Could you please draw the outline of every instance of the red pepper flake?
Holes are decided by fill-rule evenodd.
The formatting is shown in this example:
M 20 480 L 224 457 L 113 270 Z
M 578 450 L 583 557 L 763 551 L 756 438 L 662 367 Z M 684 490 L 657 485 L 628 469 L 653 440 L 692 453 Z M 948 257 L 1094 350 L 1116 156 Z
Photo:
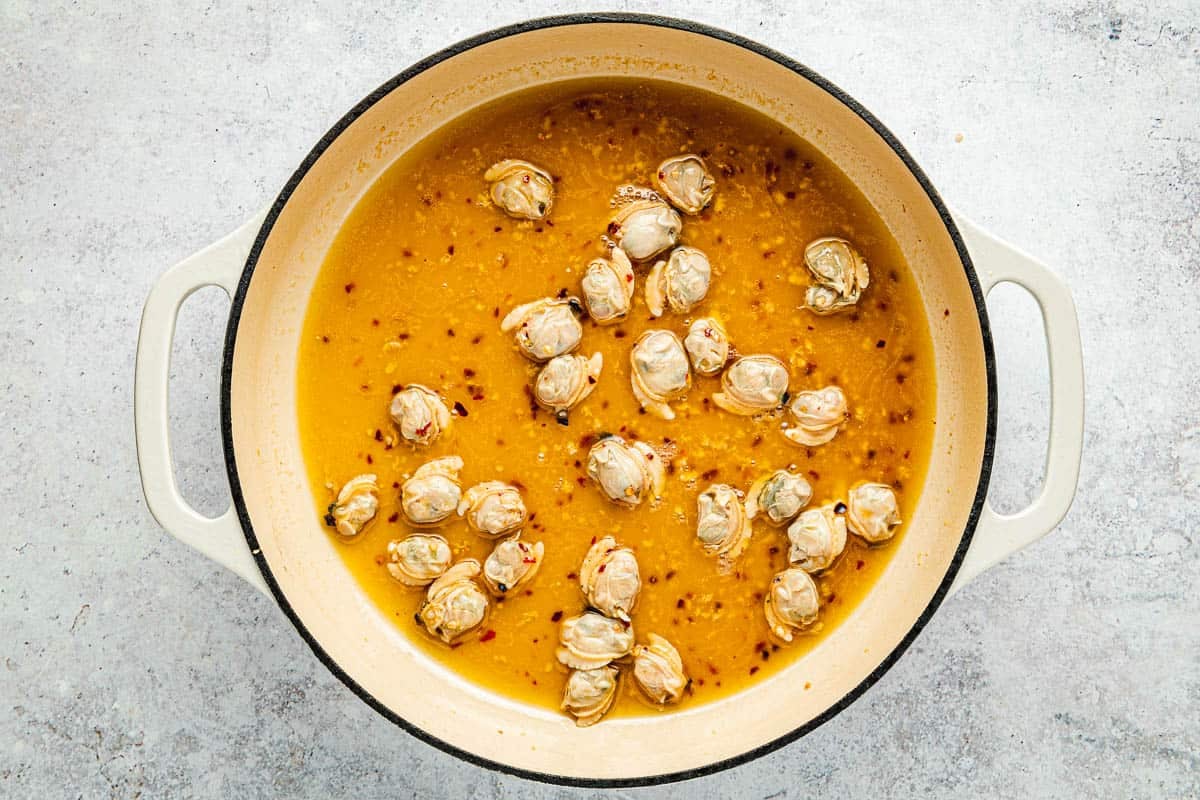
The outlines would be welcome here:
M 446 333 L 448 337 L 455 337 L 455 332 L 453 328 L 449 328 Z
M 627 336 L 627 332 L 622 329 L 616 329 L 614 332 L 614 338 L 618 339 L 622 339 Z
M 526 596 L 533 596 L 534 593 L 532 589 L 526 589 L 524 593 L 525 593 Z M 535 644 L 537 640 L 535 638 Z
M 597 539 L 596 535 L 591 538 L 591 544 L 593 545 L 596 543 Z
M 833 603 L 836 599 L 837 596 L 836 593 L 831 593 L 829 596 L 828 601 L 829 603 Z
M 749 674 L 752 675 L 756 674 L 759 670 L 759 668 L 757 665 L 752 667 L 749 670 Z
M 719 671 L 717 667 L 711 663 L 707 663 L 706 665 L 709 672 L 714 676 L 719 674 Z
M 453 408 L 456 414 L 462 417 L 466 417 L 469 416 L 466 408 L 461 402 L 457 401 L 454 404 Z
M 648 579 L 649 584 L 657 584 L 659 578 L 655 575 L 651 575 Z
M 814 480 L 820 480 L 820 475 L 817 471 L 813 470 L 808 470 L 808 475 Z
M 787 200 L 794 200 L 796 197 L 796 192 L 793 190 L 789 190 L 784 193 Z
M 719 473 L 719 469 L 715 468 L 707 470 L 701 474 L 702 479 L 709 481 L 716 477 Z
M 394 523 L 398 520 L 399 516 L 399 512 L 393 512 L 388 518 L 388 523 Z
M 600 564 L 597 570 L 598 573 L 602 573 L 605 572 L 607 564 L 601 563 L 603 564 Z
M 817 366 L 814 362 L 808 361 L 810 362 L 806 362 L 804 369 L 804 374 L 808 376 L 812 375 L 815 370 L 816 370 Z
M 685 606 L 685 601 L 682 597 L 677 599 L 676 608 L 679 609 L 683 609 Z
M 419 428 L 418 428 L 416 432 L 418 436 L 423 436 L 428 433 L 432 424 L 432 420 Z
M 463 373 L 464 377 L 469 378 L 473 377 L 477 374 L 473 369 L 469 368 L 464 368 Z
M 906 380 L 907 376 L 903 373 L 897 373 L 895 377 L 897 384 L 903 384 Z
M 352 282 L 345 284 L 344 289 L 347 294 L 350 294 L 356 287 L 355 283 Z
M 665 578 L 667 580 L 671 580 L 674 576 L 675 578 L 676 573 L 674 570 L 670 570 L 666 573 Z
M 756 435 L 751 443 L 751 447 L 757 447 L 762 444 L 764 438 L 760 435 Z
M 397 339 L 401 341 L 406 341 L 410 338 L 410 334 L 406 332 L 402 332 L 397 335 Z
M 382 566 L 385 561 L 384 556 L 381 554 L 375 556 L 375 562 L 377 566 Z M 398 614 L 400 612 L 395 612 Z
M 480 636 L 480 642 L 486 642 L 490 641 L 496 637 L 496 633 L 494 629 L 489 629 Z
M 856 563 L 856 570 L 862 570 L 865 565 L 865 561 L 861 559 L 859 559 Z
M 371 455 L 367 454 L 365 459 L 367 464 L 373 464 L 373 459 Z
M 494 308 L 492 314 L 494 318 L 498 318 L 500 314 L 500 310 L 498 306 Z
M 331 338 L 327 335 L 322 335 L 321 340 L 324 343 L 329 343 L 330 339 Z
M 374 432 L 374 438 L 376 442 L 382 441 L 383 438 L 381 430 L 377 428 Z
M 452 244 L 448 246 L 447 251 L 448 255 L 453 256 L 455 253 L 455 248 L 453 244 Z
M 396 489 L 400 488 L 400 484 L 397 480 L 392 483 L 392 488 Z
M 876 342 L 876 349 L 882 349 L 886 347 L 886 340 L 881 339 Z
M 562 619 L 563 615 L 563 610 L 556 610 L 551 616 L 551 621 L 557 623 Z
M 915 360 L 915 355 L 911 354 L 905 354 L 901 359 L 902 362 L 907 363 L 913 363 Z
M 406 248 L 402 250 L 402 255 L 407 258 L 411 258 L 413 255 L 413 250 Z
M 373 318 L 371 322 L 372 326 L 377 328 L 380 324 L 380 320 L 376 318 Z
M 404 389 L 403 384 L 393 384 L 391 391 L 392 395 L 395 395 Z
M 777 546 L 771 546 L 769 549 L 769 554 L 773 556 L 778 554 L 781 549 Z
M 566 576 L 568 580 L 576 580 L 578 576 L 577 577 L 577 573 L 573 572 L 569 572 Z
M 776 251 L 772 249 L 773 250 L 768 250 L 763 253 L 762 256 L 765 259 L 771 259 L 776 255 Z M 759 281 L 760 286 L 761 285 L 762 281 Z
M 483 334 L 477 334 L 472 338 L 471 343 L 474 345 L 478 345 L 483 339 Z
M 950 311 L 947 307 L 947 309 L 944 309 L 944 317 L 946 317 L 950 316 Z

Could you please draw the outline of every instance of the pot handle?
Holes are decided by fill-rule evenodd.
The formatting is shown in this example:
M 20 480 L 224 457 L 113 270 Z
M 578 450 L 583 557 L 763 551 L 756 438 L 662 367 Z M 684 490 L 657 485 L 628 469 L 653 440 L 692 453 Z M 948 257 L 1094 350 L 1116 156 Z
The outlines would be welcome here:
M 154 285 L 144 307 L 138 340 L 134 384 L 135 437 L 142 487 L 150 512 L 169 534 L 231 570 L 268 596 L 270 592 L 249 550 L 235 510 L 232 505 L 216 518 L 205 517 L 190 507 L 178 489 L 173 470 L 168 415 L 168 384 L 172 345 L 179 308 L 192 293 L 206 286 L 219 286 L 233 297 L 244 265 L 266 213 L 265 209 L 227 236 L 172 267 Z
M 1076 492 L 1083 444 L 1084 398 L 1083 358 L 1078 320 L 1071 294 L 1063 280 L 1035 259 L 994 237 L 963 217 L 953 216 L 976 266 L 985 296 L 999 283 L 1012 282 L 1030 291 L 1041 308 L 1048 351 L 1051 411 L 1044 481 L 1040 495 L 1026 509 L 1011 515 L 998 514 L 986 501 L 974 537 L 950 591 L 951 595 L 985 570 L 1049 533 L 1065 517 Z

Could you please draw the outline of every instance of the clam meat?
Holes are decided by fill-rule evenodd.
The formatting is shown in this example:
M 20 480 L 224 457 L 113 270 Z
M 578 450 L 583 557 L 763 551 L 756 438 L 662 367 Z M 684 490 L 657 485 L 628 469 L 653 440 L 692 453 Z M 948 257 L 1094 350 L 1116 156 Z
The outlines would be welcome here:
M 767 523 L 774 526 L 782 526 L 788 523 L 810 502 L 812 495 L 811 485 L 804 477 L 785 470 L 778 470 L 769 475 L 761 477 L 752 483 L 747 493 L 745 504 L 747 518 L 753 520 L 759 517 L 760 513 Z
M 682 343 L 676 334 L 668 330 L 652 329 L 643 333 L 635 343 L 631 352 L 631 384 L 635 397 L 648 412 L 670 421 L 676 417 L 669 405 L 669 401 L 676 399 L 688 391 L 691 385 L 691 378 L 688 358 Z
M 825 237 L 812 242 L 806 247 L 804 257 L 805 264 L 817 282 L 806 291 L 806 306 L 817 314 L 829 314 L 855 305 L 869 284 L 869 270 L 863 258 L 848 241 L 834 237 Z
M 501 330 L 506 333 L 515 331 L 516 342 L 524 355 L 535 362 L 543 362 L 572 351 L 579 345 L 583 330 L 578 318 L 583 309 L 578 298 L 569 297 L 564 299 L 545 298 L 518 306 L 510 311 L 501 322 Z
M 544 546 L 542 542 L 527 543 L 515 536 L 498 542 L 485 560 L 483 567 L 483 581 L 494 596 L 502 596 L 532 579 L 540 567 L 544 553 Z
M 789 386 L 789 374 L 783 362 L 771 355 L 760 354 L 740 357 L 722 374 L 722 391 L 713 395 L 713 402 L 724 410 L 740 415 L 749 416 L 772 410 L 782 405 Z
M 484 536 L 499 537 L 519 531 L 526 521 L 527 511 L 520 491 L 516 486 L 500 481 L 487 481 L 472 486 L 465 491 L 457 505 L 457 514 L 464 517 L 471 528 Z
M 534 398 L 539 405 L 553 413 L 560 424 L 567 425 L 569 411 L 591 394 L 599 378 L 603 364 L 603 357 L 599 352 L 589 358 L 581 355 L 569 354 L 557 356 L 549 361 L 540 371 L 534 384 Z
M 689 682 L 680 656 L 676 648 L 666 639 L 652 632 L 648 637 L 648 645 L 636 645 L 633 650 L 633 676 L 639 687 L 652 702 L 659 704 L 669 704 L 678 702 Z
M 785 642 L 792 642 L 794 633 L 808 629 L 816 622 L 819 612 L 819 594 L 815 582 L 807 572 L 798 568 L 789 568 L 775 575 L 764 597 L 764 611 L 768 625 L 773 635 Z
M 452 553 L 448 542 L 441 536 L 434 534 L 414 534 L 403 539 L 391 541 L 387 546 L 387 569 L 393 578 L 407 586 L 416 587 L 427 586 L 446 572 L 452 560 Z
M 902 520 L 899 512 L 897 498 L 891 486 L 879 483 L 862 483 L 851 489 L 848 499 L 846 520 L 850 530 L 872 544 L 883 542 L 891 538 Z
M 713 484 L 697 497 L 697 536 L 707 553 L 719 556 L 726 561 L 731 561 L 741 554 L 750 541 L 752 528 L 736 490 L 726 484 Z
M 401 486 L 401 506 L 405 515 L 412 524 L 420 526 L 431 526 L 440 524 L 454 513 L 463 497 L 458 474 L 463 467 L 463 460 L 457 456 L 448 456 L 429 461 L 419 467 Z
M 605 536 L 594 543 L 584 558 L 579 573 L 580 585 L 589 605 L 607 616 L 628 621 L 637 599 L 641 584 L 638 563 L 632 550 L 627 547 L 619 546 L 613 537 Z
M 790 545 L 789 558 L 791 564 L 809 573 L 816 574 L 828 569 L 838 558 L 845 548 L 847 533 L 846 519 L 836 512 L 834 505 L 828 504 L 802 512 L 786 531 Z
M 593 259 L 587 266 L 581 284 L 584 303 L 590 316 L 597 324 L 606 325 L 621 321 L 629 313 L 635 288 L 635 276 L 629 257 L 618 247 L 614 247 L 608 259 L 602 258 Z
M 639 441 L 628 443 L 619 436 L 608 436 L 596 442 L 589 450 L 586 469 L 588 475 L 597 485 L 606 498 L 615 503 L 631 507 L 639 505 L 645 498 L 655 502 L 662 495 L 665 484 L 666 472 L 662 459 L 649 445 Z
M 519 219 L 540 220 L 549 215 L 554 199 L 554 178 L 546 171 L 528 162 L 514 159 L 507 159 L 494 164 L 485 172 L 484 179 L 491 184 L 489 192 L 492 201 L 508 215 Z
M 611 219 L 608 229 L 615 242 L 632 261 L 645 261 L 674 246 L 682 229 L 682 221 L 677 212 L 661 199 L 637 199 L 618 207 Z
M 430 585 L 425 598 L 417 614 L 417 618 L 427 631 L 448 644 L 481 624 L 488 610 L 488 598 L 475 579 L 481 572 L 478 560 L 465 559 L 456 563 Z
M 784 435 L 795 443 L 806 446 L 818 446 L 827 443 L 833 439 L 848 416 L 847 400 L 843 392 L 838 386 L 829 386 L 819 390 L 800 392 L 793 397 L 788 407 L 796 423 L 784 430 Z
M 700 250 L 694 247 L 680 246 L 672 250 L 667 260 L 657 262 L 647 276 L 645 287 L 646 303 L 653 317 L 661 317 L 667 308 L 676 313 L 686 313 L 702 301 L 708 292 L 711 276 L 711 267 L 708 257 Z
M 410 384 L 394 395 L 388 411 L 390 418 L 406 441 L 419 445 L 429 445 L 438 439 L 451 423 L 451 414 L 444 400 L 434 391 L 420 384 Z
M 584 670 L 572 670 L 567 680 L 560 708 L 574 718 L 577 726 L 586 727 L 598 722 L 611 707 L 616 697 L 619 675 L 619 670 L 610 664 L 596 668 Z
M 560 631 L 560 646 L 555 653 L 559 661 L 570 668 L 583 670 L 601 667 L 630 653 L 634 644 L 633 628 L 626 622 L 606 617 L 596 611 L 587 611 L 580 615 L 563 620 Z
M 712 318 L 703 317 L 694 320 L 690 325 L 684 341 L 684 347 L 690 359 L 693 370 L 699 375 L 714 376 L 723 369 L 730 356 L 730 345 L 726 331 L 720 322 Z
M 378 487 L 375 474 L 363 474 L 350 479 L 340 491 L 334 503 L 329 506 L 325 519 L 326 524 L 343 536 L 349 537 L 356 536 L 375 518 L 379 508 Z
M 655 186 L 678 209 L 687 215 L 697 215 L 710 203 L 715 190 L 715 182 L 701 157 L 693 154 L 688 154 L 669 158 L 661 163 L 655 175 Z

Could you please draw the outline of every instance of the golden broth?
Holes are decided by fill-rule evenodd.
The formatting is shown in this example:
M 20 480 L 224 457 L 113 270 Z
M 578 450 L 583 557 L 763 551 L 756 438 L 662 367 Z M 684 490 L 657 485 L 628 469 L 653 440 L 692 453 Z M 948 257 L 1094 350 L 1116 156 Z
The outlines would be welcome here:
M 346 221 L 322 267 L 307 314 L 297 377 L 301 436 L 319 519 L 339 486 L 355 474 L 376 472 L 382 490 L 380 515 L 356 541 L 330 536 L 364 591 L 432 656 L 479 684 L 537 705 L 558 707 L 567 670 L 555 660 L 559 620 L 584 610 L 576 572 L 594 537 L 610 533 L 636 551 L 644 583 L 632 623 L 640 641 L 654 631 L 676 644 L 693 683 L 683 705 L 717 699 L 780 670 L 846 617 L 885 568 L 893 547 L 868 548 L 852 535 L 838 564 L 817 580 L 823 599 L 819 629 L 782 648 L 771 643 L 761 607 L 772 575 L 788 566 L 785 533 L 761 524 L 734 572 L 723 575 L 695 538 L 696 496 L 713 481 L 745 490 L 755 477 L 779 468 L 794 467 L 813 483 L 813 505 L 841 499 L 858 480 L 880 481 L 897 487 L 903 516 L 910 517 L 924 478 L 936 407 L 932 348 L 915 283 L 890 233 L 854 186 L 812 146 L 766 117 L 718 96 L 663 83 L 604 79 L 540 87 L 469 112 L 406 153 L 369 190 Z M 671 314 L 652 322 L 643 300 L 641 267 L 634 308 L 625 323 L 602 328 L 585 319 L 581 354 L 603 353 L 604 368 L 596 389 L 562 427 L 545 411 L 532 410 L 528 390 L 537 370 L 499 329 L 500 318 L 515 305 L 565 290 L 576 295 L 585 264 L 605 251 L 602 244 L 612 191 L 623 182 L 647 185 L 661 159 L 680 152 L 701 153 L 718 180 L 715 201 L 700 217 L 685 217 L 681 242 L 704 249 L 714 267 L 711 290 L 694 314 L 719 317 L 740 353 L 772 353 L 789 365 L 792 392 L 838 384 L 848 397 L 852 417 L 831 443 L 815 448 L 796 447 L 780 434 L 781 414 L 747 419 L 722 412 L 709 400 L 720 379 L 697 377 L 672 422 L 641 413 L 629 386 L 629 348 L 643 331 L 654 326 L 685 333 L 690 317 Z M 455 454 L 464 458 L 463 486 L 494 479 L 519 482 L 532 515 L 522 538 L 545 542 L 545 560 L 534 581 L 493 606 L 485 624 L 451 649 L 429 638 L 412 619 L 424 593 L 397 584 L 383 566 L 386 544 L 411 532 L 399 512 L 398 484 L 429 458 Z M 675 447 L 664 502 L 629 510 L 607 503 L 585 477 L 587 446 L 603 431 Z M 856 310 L 822 318 L 800 308 L 809 278 L 802 262 L 805 243 L 829 234 L 850 239 L 867 259 L 872 280 Z M 547 222 L 513 221 L 489 203 L 482 174 L 502 158 L 526 158 L 556 176 L 555 206 Z M 400 384 L 425 383 L 467 412 L 429 449 L 389 444 L 388 403 Z M 441 531 L 458 557 L 485 559 L 492 545 L 456 518 Z M 632 680 L 624 680 L 615 713 L 647 711 Z

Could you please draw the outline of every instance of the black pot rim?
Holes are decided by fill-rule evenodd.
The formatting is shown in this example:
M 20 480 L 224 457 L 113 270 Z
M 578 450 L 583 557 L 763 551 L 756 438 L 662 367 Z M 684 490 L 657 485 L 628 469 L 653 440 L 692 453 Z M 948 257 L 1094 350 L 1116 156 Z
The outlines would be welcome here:
M 499 28 L 458 42 L 422 60 L 385 82 L 342 117 L 314 146 L 280 192 L 259 231 L 232 300 L 225 340 L 221 380 L 221 433 L 232 498 L 250 551 L 278 604 L 323 665 L 374 710 L 416 738 L 462 760 L 484 768 L 545 783 L 586 788 L 610 788 L 658 785 L 702 777 L 748 763 L 800 738 L 844 710 L 882 677 L 909 647 L 945 598 L 972 540 L 986 498 L 995 446 L 997 393 L 995 360 L 984 295 L 962 237 L 935 188 L 895 136 L 875 117 L 841 89 L 797 61 L 747 38 L 699 23 L 655 15 L 617 12 L 572 14 L 539 18 Z M 979 482 L 962 538 L 939 588 L 905 637 L 864 680 L 824 712 L 789 733 L 736 756 L 696 768 L 650 776 L 610 779 L 581 778 L 520 769 L 478 756 L 435 737 L 397 715 L 356 682 L 322 648 L 289 603 L 261 551 L 245 504 L 233 445 L 231 403 L 233 355 L 245 297 L 263 247 L 273 225 L 301 180 L 337 137 L 372 106 L 398 86 L 442 62 L 473 48 L 507 37 L 543 29 L 594 23 L 619 23 L 656 26 L 698 34 L 742 47 L 789 69 L 825 90 L 870 125 L 906 165 L 933 203 L 955 245 L 972 292 L 982 334 L 987 380 L 987 427 Z

